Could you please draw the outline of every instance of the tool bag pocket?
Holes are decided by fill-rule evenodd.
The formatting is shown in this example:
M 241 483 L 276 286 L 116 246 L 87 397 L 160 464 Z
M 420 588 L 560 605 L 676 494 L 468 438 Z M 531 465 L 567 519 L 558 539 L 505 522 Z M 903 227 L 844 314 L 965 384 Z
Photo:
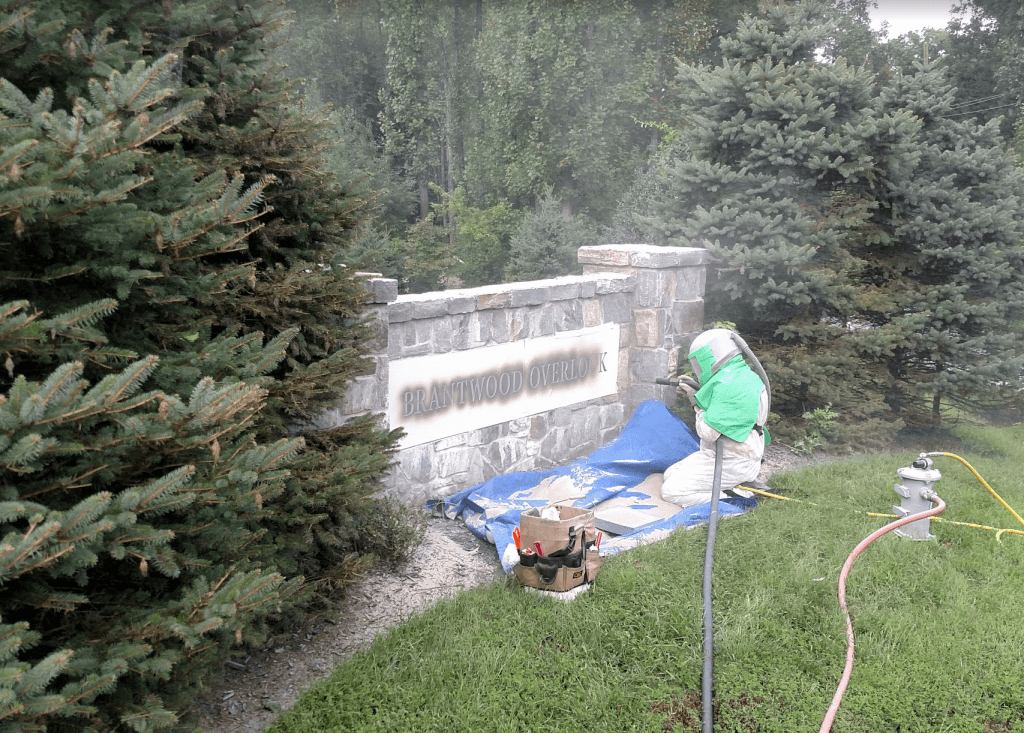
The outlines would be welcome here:
M 599 570 L 601 561 L 594 546 L 596 533 L 592 510 L 566 506 L 555 506 L 559 514 L 559 520 L 542 518 L 539 509 L 532 509 L 522 513 L 520 520 L 520 563 L 515 566 L 514 573 L 522 585 L 554 591 L 565 591 L 591 581 Z

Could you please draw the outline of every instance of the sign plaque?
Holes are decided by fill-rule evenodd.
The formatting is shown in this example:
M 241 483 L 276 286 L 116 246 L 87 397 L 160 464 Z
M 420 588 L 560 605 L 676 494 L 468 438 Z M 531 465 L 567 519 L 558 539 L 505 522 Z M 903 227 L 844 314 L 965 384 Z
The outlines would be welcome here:
M 464 432 L 551 410 L 583 401 L 616 393 L 619 339 L 619 324 L 606 324 L 601 326 L 468 350 L 394 360 L 390 364 L 388 417 L 390 426 L 406 429 L 400 447 L 406 448 Z

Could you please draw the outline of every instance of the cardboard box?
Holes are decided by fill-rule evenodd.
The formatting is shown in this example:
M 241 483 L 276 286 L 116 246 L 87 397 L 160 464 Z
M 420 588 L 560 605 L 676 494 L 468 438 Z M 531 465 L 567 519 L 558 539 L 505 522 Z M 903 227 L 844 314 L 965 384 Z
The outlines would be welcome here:
M 521 562 L 512 569 L 521 584 L 550 591 L 566 591 L 593 580 L 599 570 L 601 562 L 595 547 L 586 547 L 596 539 L 593 510 L 556 505 L 560 519 L 545 519 L 540 516 L 541 508 L 535 508 L 522 513 L 520 520 L 521 548 L 534 548 L 534 543 L 539 542 L 546 558 L 570 545 L 570 528 L 577 533 L 575 549 L 567 558 L 552 557 L 548 561 L 543 557 L 536 557 L 536 564 L 525 566 Z M 582 541 L 582 551 L 578 555 Z

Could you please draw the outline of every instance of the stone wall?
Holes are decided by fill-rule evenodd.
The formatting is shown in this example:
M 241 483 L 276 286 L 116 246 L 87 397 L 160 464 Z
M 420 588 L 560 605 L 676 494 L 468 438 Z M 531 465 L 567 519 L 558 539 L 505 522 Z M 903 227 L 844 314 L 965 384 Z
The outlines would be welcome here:
M 366 375 L 355 378 L 340 405 L 323 416 L 322 426 L 339 425 L 351 416 L 369 413 L 388 414 L 390 363 L 401 359 L 475 349 L 609 324 L 620 326 L 617 393 L 451 435 L 429 443 L 402 448 L 387 483 L 387 493 L 416 506 L 429 499 L 446 496 L 500 474 L 563 465 L 588 454 L 618 434 L 640 402 L 646 399 L 674 400 L 672 388 L 655 385 L 653 379 L 667 375 L 677 362 L 678 354 L 702 328 L 706 254 L 705 249 L 660 247 L 651 245 L 604 245 L 580 248 L 579 259 L 585 274 L 546 280 L 399 296 L 395 280 L 371 276 L 367 282 L 373 298 L 369 310 L 378 323 L 378 336 Z

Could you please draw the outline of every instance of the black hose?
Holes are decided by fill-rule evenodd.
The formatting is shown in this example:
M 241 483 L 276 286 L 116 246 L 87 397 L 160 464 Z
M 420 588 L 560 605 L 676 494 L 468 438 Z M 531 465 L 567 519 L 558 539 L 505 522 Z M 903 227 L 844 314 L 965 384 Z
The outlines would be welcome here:
M 715 464 L 711 504 L 709 518 L 703 581 L 703 633 L 702 715 L 703 725 L 703 733 L 713 733 L 713 709 L 712 705 L 713 671 L 713 634 L 712 611 L 712 577 L 714 546 L 719 516 L 719 500 L 721 488 L 722 466 L 721 435 L 715 442 Z
M 709 517 L 703 581 L 703 661 L 702 684 L 702 711 L 703 733 L 713 733 L 713 632 L 712 609 L 712 578 L 714 546 L 719 516 L 719 502 L 721 490 L 722 464 L 721 434 L 715 442 L 715 465 L 712 495 Z M 732 332 L 731 337 L 744 355 L 748 358 L 764 385 L 767 394 L 768 412 L 771 408 L 771 387 L 766 373 L 760 362 L 746 343 L 738 334 Z M 678 384 L 681 378 L 675 379 L 655 379 L 657 384 Z
M 752 365 L 754 370 L 763 382 L 767 393 L 768 411 L 770 414 L 772 397 L 770 383 L 764 369 L 760 362 L 742 337 L 733 332 L 732 338 L 741 351 L 748 359 L 748 363 Z

